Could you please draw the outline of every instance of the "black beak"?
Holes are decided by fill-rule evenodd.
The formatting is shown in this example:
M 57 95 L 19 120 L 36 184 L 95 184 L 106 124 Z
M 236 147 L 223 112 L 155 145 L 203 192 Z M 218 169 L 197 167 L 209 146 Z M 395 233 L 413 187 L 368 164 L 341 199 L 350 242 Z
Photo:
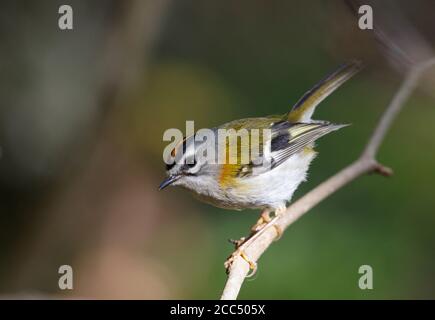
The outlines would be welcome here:
M 171 176 L 167 177 L 161 184 L 160 183 L 159 190 L 161 190 L 172 184 L 174 182 L 180 178 L 180 176 Z

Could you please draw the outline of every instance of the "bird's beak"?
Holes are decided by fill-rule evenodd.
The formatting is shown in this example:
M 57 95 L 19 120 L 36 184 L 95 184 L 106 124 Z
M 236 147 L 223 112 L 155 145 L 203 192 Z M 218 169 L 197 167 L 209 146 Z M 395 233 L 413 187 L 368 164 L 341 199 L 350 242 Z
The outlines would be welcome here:
M 170 185 L 181 177 L 182 176 L 177 176 L 173 175 L 168 177 L 160 184 L 159 189 L 160 190 L 161 190 L 165 188 Z

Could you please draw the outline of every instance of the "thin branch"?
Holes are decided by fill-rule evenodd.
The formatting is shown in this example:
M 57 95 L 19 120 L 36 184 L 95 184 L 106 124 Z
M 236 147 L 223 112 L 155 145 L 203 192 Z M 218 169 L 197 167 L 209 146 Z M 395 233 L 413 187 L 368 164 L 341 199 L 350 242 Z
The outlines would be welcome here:
M 402 108 L 404 103 L 414 90 L 422 73 L 434 64 L 434 58 L 427 61 L 419 64 L 418 64 L 409 71 L 402 84 L 383 115 L 374 131 L 372 136 L 367 145 L 363 155 L 369 158 L 374 158 L 387 132 L 395 118 Z
M 367 173 L 374 172 L 387 176 L 392 174 L 392 170 L 378 163 L 376 159 L 376 155 L 380 146 L 397 115 L 401 110 L 405 103 L 416 87 L 424 71 L 431 67 L 435 64 L 435 58 L 418 64 L 411 68 L 404 80 L 380 119 L 359 159 L 349 165 L 322 183 L 288 207 L 286 211 L 280 215 L 274 220 L 274 224 L 268 224 L 259 236 L 254 239 L 244 248 L 244 254 L 248 257 L 250 261 L 255 263 L 274 241 L 277 235 L 277 228 L 283 231 L 303 215 L 320 202 L 341 188 L 362 175 Z M 250 267 L 246 260 L 239 255 L 235 255 L 228 271 L 228 278 L 221 299 L 226 300 L 236 299 L 243 283 L 249 271 Z

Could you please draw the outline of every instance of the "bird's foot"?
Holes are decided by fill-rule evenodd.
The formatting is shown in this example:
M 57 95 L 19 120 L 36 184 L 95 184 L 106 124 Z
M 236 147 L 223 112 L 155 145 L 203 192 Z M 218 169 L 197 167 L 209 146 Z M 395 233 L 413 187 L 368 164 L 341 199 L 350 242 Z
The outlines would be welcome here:
M 246 241 L 252 237 L 262 229 L 272 220 L 270 216 L 270 212 L 266 210 L 265 210 L 261 213 L 260 217 L 254 226 L 251 227 L 251 232 L 249 236 L 247 237 L 241 237 L 241 238 L 237 240 L 233 239 L 229 239 L 228 241 L 235 246 L 235 250 L 241 247 Z
M 241 237 L 241 238 L 237 240 L 233 239 L 229 239 L 228 241 L 235 246 L 235 249 L 239 248 L 246 240 L 246 237 Z
M 275 228 L 277 235 L 275 239 L 275 241 L 279 240 L 281 237 L 283 233 L 283 231 L 281 227 L 276 224 L 273 224 L 274 229 Z M 286 207 L 282 207 L 275 210 L 275 217 L 273 218 L 276 218 L 283 214 L 286 210 L 287 209 Z
M 231 243 L 235 245 L 235 250 L 227 259 L 224 264 L 227 274 L 228 274 L 233 263 L 235 258 L 239 256 L 245 260 L 249 265 L 251 271 L 246 277 L 252 277 L 256 273 L 257 269 L 257 263 L 249 258 L 246 254 L 246 248 L 267 229 L 268 226 L 273 226 L 277 234 L 276 241 L 280 238 L 283 232 L 281 228 L 277 224 L 276 226 L 276 221 L 281 213 L 285 211 L 285 208 L 282 209 L 277 209 L 273 218 L 270 217 L 270 211 L 264 210 L 261 215 L 257 222 L 251 229 L 251 233 L 249 237 L 243 237 L 238 240 L 230 240 Z
M 260 216 L 255 225 L 251 227 L 251 233 L 253 234 L 257 232 L 263 228 L 271 221 L 270 212 L 269 210 L 263 210 Z
M 246 277 L 251 277 L 256 273 L 257 269 L 257 263 L 250 259 L 243 250 L 240 247 L 230 255 L 225 262 L 224 265 L 227 274 L 229 274 L 230 270 L 235 258 L 239 256 L 247 262 L 249 266 L 250 270 Z
M 260 217 L 257 222 L 251 229 L 251 234 L 249 238 L 253 237 L 256 234 L 270 224 L 271 221 L 282 214 L 286 209 L 284 206 L 283 208 L 279 208 L 275 210 L 273 219 L 270 216 L 270 212 L 269 210 L 265 210 L 261 213 Z M 278 225 L 274 224 L 272 225 L 275 229 L 277 234 L 276 240 L 278 240 L 281 238 L 283 231 Z

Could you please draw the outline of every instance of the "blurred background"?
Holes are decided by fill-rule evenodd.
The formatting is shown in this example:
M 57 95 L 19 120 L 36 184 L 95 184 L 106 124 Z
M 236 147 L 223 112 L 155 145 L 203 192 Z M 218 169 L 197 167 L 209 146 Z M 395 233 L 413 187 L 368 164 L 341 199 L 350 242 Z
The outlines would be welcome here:
M 367 68 L 320 105 L 315 118 L 353 125 L 318 142 L 319 155 L 312 165 L 309 180 L 297 190 L 296 199 L 356 158 L 360 153 L 375 124 L 400 83 L 404 71 L 381 51 L 371 31 L 358 29 L 357 19 L 343 1 L 273 1 L 267 0 L 229 1 L 160 0 L 156 1 L 67 1 L 74 11 L 74 29 L 66 32 L 58 29 L 58 8 L 64 1 L 7 1 L 0 5 L 0 297 L 53 297 L 57 298 L 218 299 L 226 278 L 223 263 L 234 248 L 226 240 L 246 235 L 259 214 L 254 211 L 235 212 L 212 207 L 194 200 L 188 192 L 174 187 L 161 192 L 156 189 L 165 175 L 162 153 L 167 143 L 161 139 L 167 128 L 184 129 L 186 120 L 195 120 L 195 128 L 212 127 L 234 119 L 287 112 L 305 91 L 338 65 L 354 57 L 364 61 Z M 432 124 L 435 118 L 434 82 L 429 77 L 407 103 L 380 150 L 379 160 L 394 169 L 396 175 L 387 179 L 374 175 L 360 178 L 327 199 L 291 227 L 261 258 L 256 276 L 245 283 L 239 298 L 277 299 L 336 298 L 358 299 L 435 298 L 435 206 L 434 187 L 435 137 Z M 375 22 L 384 22 L 392 37 L 408 43 L 403 46 L 421 56 L 429 54 L 434 41 L 434 1 L 383 1 L 382 8 L 373 0 Z M 70 264 L 74 271 L 74 291 L 58 289 L 58 266 Z M 365 263 L 373 267 L 374 290 L 360 290 L 358 268 Z M 428 46 L 422 49 L 412 45 L 414 40 Z

